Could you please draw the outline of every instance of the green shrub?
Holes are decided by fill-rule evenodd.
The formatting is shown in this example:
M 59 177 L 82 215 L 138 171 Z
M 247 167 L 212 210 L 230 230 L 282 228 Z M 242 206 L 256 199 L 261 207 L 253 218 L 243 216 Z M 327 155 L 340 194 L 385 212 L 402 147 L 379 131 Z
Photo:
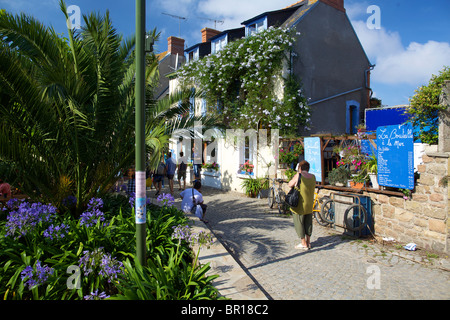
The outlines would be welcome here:
M 351 176 L 350 170 L 344 166 L 340 165 L 338 168 L 334 168 L 328 175 L 328 179 L 330 184 L 334 185 L 337 183 L 341 183 L 346 186 L 348 180 Z
M 135 231 L 134 214 L 130 205 L 124 199 L 112 197 L 103 202 L 99 199 L 93 199 L 84 213 L 77 219 L 68 213 L 62 215 L 49 205 L 26 203 L 9 203 L 6 220 L 0 221 L 0 298 L 10 300 L 46 300 L 123 298 L 176 299 L 215 299 L 218 295 L 211 282 L 215 277 L 205 277 L 210 265 L 198 266 L 188 241 L 181 241 L 173 238 L 175 227 L 187 225 L 187 220 L 182 212 L 172 207 L 149 206 L 147 213 L 147 267 L 131 264 L 135 255 Z M 153 289 L 140 295 L 138 290 L 142 286 L 149 286 Z M 108 208 L 109 212 L 104 213 L 102 208 Z M 122 207 L 113 207 L 120 202 Z

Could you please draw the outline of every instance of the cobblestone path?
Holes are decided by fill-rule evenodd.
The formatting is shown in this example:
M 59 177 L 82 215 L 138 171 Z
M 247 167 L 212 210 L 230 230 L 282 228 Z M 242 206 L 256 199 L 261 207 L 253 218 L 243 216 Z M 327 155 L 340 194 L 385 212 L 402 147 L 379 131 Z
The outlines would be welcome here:
M 299 242 L 293 226 L 292 217 L 278 215 L 276 210 L 269 210 L 266 199 L 252 199 L 235 192 L 225 192 L 205 187 L 203 191 L 205 202 L 208 206 L 207 217 L 209 227 L 262 289 L 270 299 L 278 300 L 319 299 L 366 299 L 370 300 L 393 299 L 429 299 L 450 300 L 450 265 L 448 257 L 428 258 L 423 250 L 412 252 L 390 245 L 386 245 L 367 240 L 351 238 L 333 229 L 314 224 L 311 250 L 305 251 L 294 248 Z

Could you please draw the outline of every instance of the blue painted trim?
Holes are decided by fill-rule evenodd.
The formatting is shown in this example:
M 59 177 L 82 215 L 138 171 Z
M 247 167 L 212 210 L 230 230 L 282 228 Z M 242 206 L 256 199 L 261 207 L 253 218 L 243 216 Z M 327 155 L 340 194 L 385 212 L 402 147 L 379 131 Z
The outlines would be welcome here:
M 351 110 L 351 106 L 355 106 L 356 108 L 356 114 L 359 115 L 360 109 L 360 103 L 354 100 L 347 100 L 346 103 L 346 133 L 349 134 L 350 134 L 351 130 L 350 116 Z M 358 119 L 358 123 L 359 125 L 359 121 Z
M 265 16 L 261 18 L 256 20 L 252 20 L 245 25 L 245 37 L 246 37 L 250 36 L 249 31 L 249 25 L 251 25 L 256 24 L 260 22 L 264 22 L 264 28 L 266 31 L 267 27 L 267 16 Z

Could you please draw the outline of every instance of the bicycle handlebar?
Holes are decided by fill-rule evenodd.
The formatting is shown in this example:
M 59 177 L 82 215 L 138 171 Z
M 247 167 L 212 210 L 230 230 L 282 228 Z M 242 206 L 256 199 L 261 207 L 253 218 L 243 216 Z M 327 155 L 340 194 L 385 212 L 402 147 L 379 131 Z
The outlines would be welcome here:
M 271 178 L 265 177 L 262 179 L 275 181 L 278 182 L 285 183 L 288 182 L 284 180 L 279 178 Z

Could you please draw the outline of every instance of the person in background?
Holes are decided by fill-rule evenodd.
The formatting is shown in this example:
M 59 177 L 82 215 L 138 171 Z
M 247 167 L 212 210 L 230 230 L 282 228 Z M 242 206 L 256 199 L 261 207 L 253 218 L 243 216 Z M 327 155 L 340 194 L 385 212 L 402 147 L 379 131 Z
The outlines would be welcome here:
M 7 199 L 11 198 L 11 186 L 7 183 L 0 179 L 0 198 L 3 199 Z
M 156 171 L 153 176 L 153 184 L 154 184 L 157 191 L 155 195 L 155 197 L 159 195 L 161 191 L 162 186 L 162 182 L 166 173 L 166 167 L 163 161 L 164 158 L 161 158 L 161 159 L 156 170 Z
M 135 194 L 136 190 L 135 185 L 136 187 L 135 180 L 135 170 L 134 168 L 130 168 L 128 172 L 128 177 L 129 179 L 127 183 L 127 192 L 128 196 Z
M 173 181 L 176 169 L 176 167 L 177 167 L 172 158 L 172 153 L 170 152 L 169 151 L 168 156 L 165 166 L 166 166 L 166 172 L 169 184 L 170 193 L 173 194 Z
M 202 163 L 202 157 L 201 153 L 195 152 L 197 151 L 196 148 L 197 146 L 194 142 L 194 145 L 192 149 L 193 159 L 194 180 L 195 181 L 201 181 L 200 174 L 201 167 Z
M 194 187 L 183 190 L 180 194 L 180 196 L 182 199 L 181 210 L 186 213 L 191 213 L 195 205 L 196 209 L 194 213 L 199 219 L 205 223 L 208 223 L 208 221 L 204 219 L 206 213 L 207 205 L 205 205 L 201 191 L 201 182 L 197 180 L 194 183 Z
M 298 172 L 290 181 L 288 185 L 292 188 L 297 186 L 297 182 L 301 179 L 299 188 L 300 196 L 298 207 L 289 209 L 293 212 L 294 228 L 301 241 L 295 248 L 300 249 L 311 249 L 310 239 L 312 232 L 313 208 L 316 179 L 314 175 L 309 173 L 310 165 L 307 161 L 303 160 L 298 165 Z
M 179 183 L 179 191 L 184 190 L 186 187 L 186 180 L 187 162 L 186 157 L 185 157 L 183 152 L 180 152 L 180 156 L 178 159 L 178 164 L 177 175 Z M 183 188 L 181 188 L 181 180 L 183 177 Z

